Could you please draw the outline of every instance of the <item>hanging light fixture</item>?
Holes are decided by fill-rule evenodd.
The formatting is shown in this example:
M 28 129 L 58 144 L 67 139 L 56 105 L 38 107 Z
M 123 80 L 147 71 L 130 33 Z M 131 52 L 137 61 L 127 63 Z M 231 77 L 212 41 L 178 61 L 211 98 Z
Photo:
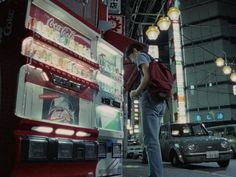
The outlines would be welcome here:
M 226 65 L 223 67 L 223 71 L 225 75 L 229 75 L 231 73 L 232 69 L 230 66 Z
M 171 23 L 169 19 L 169 17 L 160 17 L 160 18 L 157 23 L 158 26 L 161 31 L 165 31 L 168 30 Z
M 156 40 L 158 37 L 160 33 L 159 29 L 155 26 L 151 25 L 153 26 L 149 26 L 146 32 L 145 32 L 149 40 Z
M 171 20 L 175 21 L 179 19 L 180 14 L 180 10 L 179 9 L 175 7 L 171 7 L 171 9 L 170 7 L 167 13 L 168 16 Z
M 230 76 L 230 78 L 232 82 L 236 82 L 236 73 L 234 71 Z
M 224 59 L 222 57 L 218 57 L 215 62 L 218 67 L 220 67 L 224 66 Z

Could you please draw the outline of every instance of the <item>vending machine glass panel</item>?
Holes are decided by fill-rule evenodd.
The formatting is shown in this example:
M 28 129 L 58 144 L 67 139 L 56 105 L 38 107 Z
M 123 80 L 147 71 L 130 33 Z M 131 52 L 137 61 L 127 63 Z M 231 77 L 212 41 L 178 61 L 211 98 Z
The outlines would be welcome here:
M 41 121 L 48 121 L 56 123 L 68 124 L 77 125 L 85 127 L 91 126 L 90 123 L 92 104 L 85 95 L 83 99 L 81 96 L 75 92 L 70 91 L 66 89 L 68 91 L 63 93 L 63 87 L 50 85 L 52 87 L 47 87 L 48 82 L 44 75 L 42 70 L 33 67 L 29 65 L 25 65 L 21 67 L 18 86 L 18 90 L 16 108 L 16 113 L 19 117 L 31 119 Z M 34 81 L 37 80 L 37 82 Z
M 105 105 L 101 105 L 96 107 L 97 121 L 97 125 L 100 129 L 101 128 L 109 130 L 122 131 L 122 115 L 121 111 L 120 111 L 115 108 L 109 107 Z
M 102 129 L 114 131 L 122 131 L 123 111 L 122 112 L 123 106 L 123 54 L 118 50 L 112 46 L 108 43 L 102 40 L 98 41 L 97 57 L 100 64 L 100 71 L 96 76 L 100 91 L 100 103 L 96 106 L 97 126 Z

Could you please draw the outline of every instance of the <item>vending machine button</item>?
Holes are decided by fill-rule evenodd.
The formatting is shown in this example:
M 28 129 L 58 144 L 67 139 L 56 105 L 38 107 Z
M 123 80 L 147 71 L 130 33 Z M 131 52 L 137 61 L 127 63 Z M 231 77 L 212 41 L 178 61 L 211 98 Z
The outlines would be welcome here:
M 74 160 L 80 160 L 78 161 L 85 160 L 85 145 L 83 141 L 74 141 Z
M 46 161 L 49 159 L 48 156 L 48 142 L 47 138 L 40 137 L 34 136 L 36 137 L 26 136 L 28 137 L 23 137 L 22 142 L 22 149 L 23 155 L 22 159 L 26 161 Z

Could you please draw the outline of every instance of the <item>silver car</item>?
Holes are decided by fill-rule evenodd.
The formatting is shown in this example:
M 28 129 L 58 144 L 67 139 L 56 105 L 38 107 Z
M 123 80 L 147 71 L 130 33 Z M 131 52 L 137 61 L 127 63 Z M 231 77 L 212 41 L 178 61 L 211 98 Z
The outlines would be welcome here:
M 218 136 L 224 137 L 225 138 L 229 141 L 231 149 L 232 149 L 232 157 L 236 158 L 236 124 L 232 124 L 228 125 L 214 126 L 206 129 L 212 131 L 213 135 Z
M 231 151 L 230 146 L 228 140 L 222 137 L 210 136 L 203 124 L 197 123 L 187 123 L 183 124 L 167 124 L 161 126 L 160 135 L 160 141 L 163 161 L 171 162 L 173 166 L 179 166 L 185 164 L 191 163 L 212 162 L 217 162 L 220 167 L 226 168 L 229 164 L 231 157 L 232 149 Z

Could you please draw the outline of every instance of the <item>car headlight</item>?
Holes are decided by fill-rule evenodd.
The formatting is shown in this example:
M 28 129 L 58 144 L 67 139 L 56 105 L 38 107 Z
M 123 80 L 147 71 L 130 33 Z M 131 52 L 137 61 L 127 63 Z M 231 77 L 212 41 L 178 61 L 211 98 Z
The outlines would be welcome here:
M 224 148 L 228 148 L 229 147 L 229 143 L 226 141 L 222 141 L 221 143 L 221 147 Z
M 196 150 L 196 145 L 194 144 L 189 144 L 188 143 L 187 148 L 189 151 L 192 151 Z

